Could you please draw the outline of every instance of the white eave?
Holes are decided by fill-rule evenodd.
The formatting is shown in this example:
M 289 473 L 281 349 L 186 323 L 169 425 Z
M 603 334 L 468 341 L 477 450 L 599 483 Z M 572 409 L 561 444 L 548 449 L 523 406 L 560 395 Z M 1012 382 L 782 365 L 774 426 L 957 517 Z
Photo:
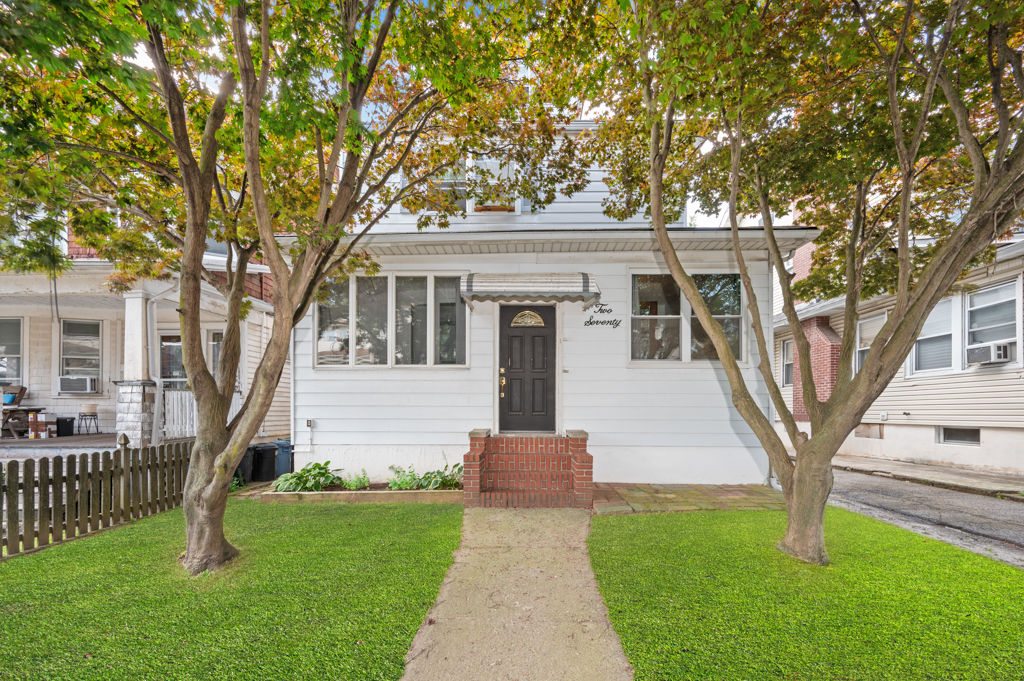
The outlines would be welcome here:
M 652 251 L 659 250 L 652 228 L 623 228 L 582 230 L 574 229 L 544 230 L 517 229 L 507 230 L 387 233 L 370 234 L 360 242 L 359 247 L 375 256 L 420 255 L 496 254 L 509 253 Z M 733 246 L 730 229 L 694 228 L 670 228 L 669 233 L 675 248 L 680 251 L 731 251 Z M 775 229 L 775 237 L 783 254 L 812 240 L 819 234 L 818 230 L 801 227 Z M 740 228 L 740 246 L 745 251 L 766 250 L 768 246 L 764 230 L 759 228 Z

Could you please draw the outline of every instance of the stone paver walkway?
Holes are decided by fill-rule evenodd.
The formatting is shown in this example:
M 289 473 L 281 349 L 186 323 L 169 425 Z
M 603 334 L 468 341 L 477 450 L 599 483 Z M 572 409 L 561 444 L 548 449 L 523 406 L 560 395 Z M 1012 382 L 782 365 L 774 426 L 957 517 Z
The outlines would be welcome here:
M 615 514 L 622 513 L 688 511 L 725 509 L 762 510 L 785 510 L 785 503 L 782 493 L 763 485 L 709 485 L 606 483 L 594 483 L 594 512 L 598 514 Z
M 629 681 L 633 672 L 610 623 L 592 571 L 585 542 L 589 532 L 591 512 L 581 509 L 492 509 L 470 508 L 465 510 L 462 543 L 436 601 L 407 653 L 404 681 L 467 679 L 511 681 Z

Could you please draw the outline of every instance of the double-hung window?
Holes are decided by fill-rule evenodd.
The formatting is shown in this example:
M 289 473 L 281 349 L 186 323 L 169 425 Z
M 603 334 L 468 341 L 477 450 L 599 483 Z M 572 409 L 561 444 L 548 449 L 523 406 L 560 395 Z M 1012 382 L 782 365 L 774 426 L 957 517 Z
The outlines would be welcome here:
M 859 320 L 857 328 L 857 340 L 856 370 L 860 370 L 862 367 L 872 344 L 875 338 L 886 322 L 886 316 L 885 313 Z
M 633 274 L 631 284 L 631 358 L 638 361 L 651 360 L 717 360 L 718 355 L 708 335 L 690 309 L 671 275 L 665 274 Z M 741 295 L 739 274 L 695 274 L 694 278 L 712 314 L 719 322 L 737 358 L 742 359 L 740 351 L 742 334 Z M 683 346 L 688 335 L 690 347 L 684 351 Z
M 459 276 L 418 275 L 412 276 L 390 274 L 378 276 L 357 276 L 347 281 L 328 285 L 325 299 L 317 305 L 317 332 L 315 361 L 317 366 L 420 366 L 465 365 L 468 322 L 465 303 L 461 296 Z
M 794 346 L 792 340 L 787 340 L 782 342 L 782 386 L 793 386 L 794 370 L 793 354 Z
M 992 360 L 1015 361 L 1017 357 L 1017 318 L 1020 303 L 1017 297 L 1017 283 L 1015 282 L 967 295 L 967 346 L 969 355 L 971 347 L 989 344 L 997 344 Z
M 22 377 L 21 319 L 0 319 L 0 383 L 10 385 L 20 384 Z
M 60 371 L 60 376 L 77 377 L 90 377 L 99 378 L 100 374 L 101 334 L 101 321 L 82 321 L 62 320 Z
M 953 309 L 953 299 L 946 299 L 939 302 L 932 311 L 925 323 L 913 350 L 913 363 L 914 371 L 924 371 L 953 368 L 953 337 L 952 333 Z

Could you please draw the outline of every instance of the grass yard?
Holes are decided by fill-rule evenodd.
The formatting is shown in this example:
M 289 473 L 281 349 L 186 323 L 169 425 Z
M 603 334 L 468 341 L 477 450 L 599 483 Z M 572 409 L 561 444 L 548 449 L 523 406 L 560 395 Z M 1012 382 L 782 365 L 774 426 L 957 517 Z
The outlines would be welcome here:
M 398 679 L 404 671 L 404 655 L 435 597 L 460 541 L 462 506 L 445 504 L 269 504 L 231 498 L 226 519 L 229 540 L 243 552 L 229 568 L 190 579 L 175 561 L 184 546 L 184 518 L 179 509 L 35 554 L 0 563 L 0 679 L 148 679 L 257 679 Z
M 1024 670 L 1024 571 L 841 509 L 828 508 L 825 533 L 833 565 L 823 568 L 804 565 L 778 552 L 772 547 L 785 531 L 784 513 L 739 511 L 594 517 L 589 544 L 592 564 L 616 631 L 636 672 L 636 680 L 900 680 L 934 679 L 941 681 L 1021 678 Z

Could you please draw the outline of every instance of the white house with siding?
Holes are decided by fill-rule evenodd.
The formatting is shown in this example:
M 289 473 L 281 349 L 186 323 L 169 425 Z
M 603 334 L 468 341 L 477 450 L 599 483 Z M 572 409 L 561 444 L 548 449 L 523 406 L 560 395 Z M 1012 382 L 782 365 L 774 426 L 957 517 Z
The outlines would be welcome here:
M 113 270 L 111 263 L 97 258 L 94 252 L 71 243 L 72 269 L 54 282 L 39 274 L 0 273 L 0 385 L 26 387 L 21 406 L 42 409 L 45 415 L 76 418 L 75 433 L 99 432 L 110 436 L 106 446 L 113 446 L 117 433 L 127 433 L 133 446 L 156 444 L 195 436 L 196 407 L 182 365 L 178 305 L 178 280 L 175 275 L 164 281 L 142 280 L 126 293 L 112 293 L 106 284 Z M 263 279 L 268 268 L 253 264 L 247 288 L 254 307 L 242 326 L 243 355 L 234 403 L 237 409 L 250 385 L 273 324 L 273 307 L 260 297 L 268 297 Z M 224 328 L 226 303 L 214 288 L 204 284 L 200 310 L 208 362 L 215 367 Z M 275 400 L 259 432 L 259 440 L 286 437 L 289 433 L 290 364 L 285 367 Z M 224 271 L 223 259 L 207 256 L 207 269 Z M 62 439 L 38 441 L 39 448 L 61 448 Z M 14 440 L 9 429 L 3 430 L 4 444 Z M 80 417 L 85 411 L 97 414 L 95 420 Z
M 721 364 L 664 266 L 648 222 L 640 217 L 622 223 L 604 216 L 601 204 L 608 192 L 596 171 L 589 189 L 534 213 L 521 199 L 510 206 L 467 207 L 467 216 L 445 230 L 417 231 L 415 216 L 396 210 L 361 244 L 382 266 L 375 277 L 357 275 L 331 289 L 326 301 L 315 305 L 293 331 L 292 436 L 296 466 L 325 461 L 350 473 L 365 469 L 374 481 L 390 477 L 389 465 L 410 466 L 421 472 L 460 462 L 470 449 L 470 432 L 497 438 L 586 437 L 596 481 L 688 483 L 762 483 L 768 475 L 768 460 L 759 442 L 734 408 Z M 671 228 L 671 237 L 684 265 L 697 277 L 733 342 L 749 384 L 767 414 L 771 405 L 756 367 L 759 360 L 728 229 L 687 227 L 685 220 Z M 754 280 L 762 324 L 772 328 L 772 282 L 763 228 L 743 228 L 742 247 Z M 776 229 L 781 248 L 788 253 L 813 238 L 817 231 L 795 227 Z
M 999 245 L 993 263 L 972 270 L 930 315 L 914 348 L 903 367 L 865 415 L 861 424 L 845 441 L 838 454 L 1024 473 L 1024 331 L 1024 241 L 1018 240 Z M 792 335 L 783 315 L 775 315 L 775 366 L 784 397 L 804 429 L 809 430 L 799 391 L 800 371 L 793 361 Z M 814 328 L 809 339 L 823 357 L 843 334 L 843 298 L 804 303 L 797 311 L 805 328 Z M 857 337 L 858 354 L 865 353 L 894 306 L 893 297 L 882 295 L 861 303 Z M 832 366 L 815 366 L 816 386 L 833 386 L 838 349 L 833 350 Z M 800 250 L 795 259 L 797 277 L 808 270 L 811 245 Z M 786 437 L 781 421 L 776 421 L 777 430 Z

